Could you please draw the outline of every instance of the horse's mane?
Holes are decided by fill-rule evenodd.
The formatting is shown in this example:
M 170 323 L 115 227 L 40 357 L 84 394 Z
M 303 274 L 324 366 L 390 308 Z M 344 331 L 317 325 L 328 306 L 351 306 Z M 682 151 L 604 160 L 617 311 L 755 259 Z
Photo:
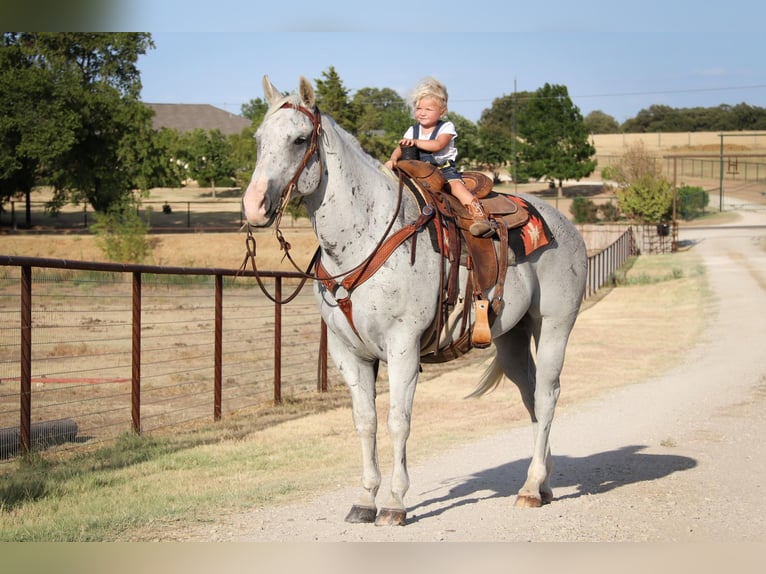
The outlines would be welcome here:
M 328 144 L 327 133 L 333 133 L 340 141 L 340 145 L 352 150 L 376 169 L 380 169 L 382 165 L 381 162 L 370 155 L 364 150 L 355 137 L 343 128 L 330 116 L 320 112 L 322 118 L 325 137 L 324 141 Z M 277 100 L 267 111 L 264 117 L 264 120 L 277 111 L 286 103 L 298 106 L 302 104 L 300 97 L 297 93 L 291 93 Z M 335 142 L 330 142 L 330 152 L 336 146 Z M 329 126 L 333 130 L 326 130 Z

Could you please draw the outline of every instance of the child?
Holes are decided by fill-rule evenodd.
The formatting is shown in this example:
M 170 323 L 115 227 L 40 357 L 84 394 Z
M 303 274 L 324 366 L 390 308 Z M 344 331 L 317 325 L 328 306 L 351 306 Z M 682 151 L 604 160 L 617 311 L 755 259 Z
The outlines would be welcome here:
M 420 83 L 411 96 L 415 108 L 414 116 L 418 123 L 408 129 L 386 163 L 388 169 L 393 169 L 402 154 L 401 146 L 414 146 L 418 148 L 421 161 L 426 161 L 439 167 L 450 187 L 450 191 L 466 208 L 474 220 L 469 230 L 472 235 L 480 237 L 488 237 L 494 234 L 494 230 L 490 224 L 478 199 L 466 188 L 460 175 L 455 166 L 457 151 L 454 143 L 457 133 L 453 122 L 441 119 L 447 112 L 448 93 L 445 86 L 433 78 L 427 78 Z

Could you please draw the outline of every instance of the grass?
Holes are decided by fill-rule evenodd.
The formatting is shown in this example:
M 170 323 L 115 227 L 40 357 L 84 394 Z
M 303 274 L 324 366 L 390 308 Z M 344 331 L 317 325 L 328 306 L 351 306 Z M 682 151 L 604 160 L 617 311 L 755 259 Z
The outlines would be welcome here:
M 0 541 L 116 541 L 184 539 L 185 533 L 215 522 L 221 515 L 241 513 L 255 507 L 297 501 L 329 489 L 358 483 L 359 450 L 351 419 L 349 398 L 345 388 L 337 387 L 325 395 L 286 400 L 283 405 L 239 412 L 215 424 L 189 425 L 164 435 L 125 435 L 113 445 L 64 457 L 34 455 L 0 466 Z M 693 251 L 671 255 L 641 257 L 633 261 L 624 281 L 616 283 L 597 303 L 583 311 L 571 337 L 562 382 L 560 408 L 565 409 L 616 386 L 637 383 L 673 365 L 699 339 L 705 324 L 704 308 L 709 299 L 702 267 Z M 437 452 L 516 425 L 526 425 L 529 421 L 512 384 L 506 383 L 489 396 L 476 400 L 466 400 L 492 352 L 484 349 L 446 366 L 427 366 L 416 396 L 408 459 L 414 463 Z M 380 463 L 384 473 L 389 472 L 391 455 L 385 425 L 388 396 L 383 382 L 378 395 Z

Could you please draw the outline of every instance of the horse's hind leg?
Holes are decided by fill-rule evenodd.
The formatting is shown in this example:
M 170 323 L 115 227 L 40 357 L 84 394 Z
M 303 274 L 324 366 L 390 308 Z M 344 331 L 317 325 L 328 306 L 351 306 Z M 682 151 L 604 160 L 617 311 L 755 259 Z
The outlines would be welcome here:
M 536 364 L 531 351 L 531 323 L 528 316 L 511 330 L 495 339 L 499 362 L 506 376 L 518 387 L 522 401 L 531 418 L 534 443 L 537 444 L 539 433 L 538 417 L 536 413 Z M 548 447 L 543 458 L 545 471 L 541 474 L 534 458 L 529 470 L 527 480 L 517 496 L 516 505 L 534 507 L 550 502 L 552 494 L 548 481 L 551 469 L 550 449 Z
M 547 317 L 542 319 L 536 339 L 536 366 L 532 376 L 532 402 L 530 412 L 533 422 L 533 454 L 526 480 L 517 497 L 516 506 L 529 507 L 538 507 L 551 501 L 553 497 L 549 482 L 552 469 L 550 442 L 550 433 L 560 389 L 560 374 L 563 367 L 567 341 L 574 322 L 573 318 L 557 318 Z

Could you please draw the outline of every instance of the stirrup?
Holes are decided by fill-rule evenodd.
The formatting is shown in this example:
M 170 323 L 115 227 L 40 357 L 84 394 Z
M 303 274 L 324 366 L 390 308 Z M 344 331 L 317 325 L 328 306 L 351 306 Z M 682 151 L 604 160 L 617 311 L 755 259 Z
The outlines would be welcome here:
M 475 311 L 476 315 L 472 333 L 472 344 L 478 348 L 486 348 L 491 342 L 491 334 L 488 319 L 488 301 L 485 299 L 477 299 L 475 302 Z

